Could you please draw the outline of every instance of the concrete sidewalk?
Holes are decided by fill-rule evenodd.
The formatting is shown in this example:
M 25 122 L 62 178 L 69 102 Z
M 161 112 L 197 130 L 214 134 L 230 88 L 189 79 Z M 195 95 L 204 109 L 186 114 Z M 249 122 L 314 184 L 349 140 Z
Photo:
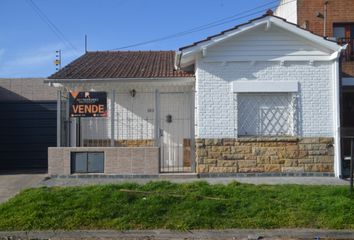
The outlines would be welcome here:
M 191 176 L 181 177 L 172 177 L 164 176 L 156 178 L 124 178 L 96 177 L 95 175 L 91 175 L 91 177 L 65 178 L 52 178 L 41 182 L 38 186 L 46 186 L 50 187 L 55 186 L 79 186 L 101 184 L 109 184 L 129 182 L 139 183 L 143 184 L 152 181 L 169 181 L 177 183 L 184 183 L 198 181 L 206 181 L 212 184 L 227 184 L 231 182 L 236 181 L 243 183 L 256 184 L 256 185 L 265 184 L 269 185 L 282 184 L 289 184 L 312 185 L 349 185 L 349 181 L 331 177 L 227 177 L 203 178 L 199 178 Z
M 187 231 L 183 232 L 166 230 L 153 230 L 131 231 L 108 231 L 104 230 L 98 231 L 64 231 L 14 232 L 0 232 L 0 239 L 9 239 L 13 240 L 18 239 L 49 239 L 53 240 L 60 239 L 137 239 L 153 239 L 157 240 L 174 239 L 181 239 L 185 240 L 194 239 L 220 239 L 225 240 L 248 239 L 252 240 L 265 239 L 340 239 L 354 239 L 354 231 L 340 230 L 328 230 L 306 229 L 286 229 L 264 230 L 244 230 L 232 229 L 230 230 L 209 230 Z
M 35 173 L 37 174 L 0 174 L 0 203 L 7 201 L 7 200 L 26 188 L 35 187 L 48 175 L 44 174 L 39 174 Z

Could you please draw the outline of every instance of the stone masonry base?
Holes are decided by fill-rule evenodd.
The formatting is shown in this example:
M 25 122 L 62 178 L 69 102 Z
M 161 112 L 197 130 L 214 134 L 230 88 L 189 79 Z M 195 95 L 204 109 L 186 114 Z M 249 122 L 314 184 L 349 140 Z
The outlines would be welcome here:
M 309 138 L 283 137 L 255 138 L 221 139 L 196 139 L 196 150 L 197 172 L 206 175 L 221 173 L 317 173 L 333 173 L 334 169 L 334 155 L 333 138 L 313 137 Z

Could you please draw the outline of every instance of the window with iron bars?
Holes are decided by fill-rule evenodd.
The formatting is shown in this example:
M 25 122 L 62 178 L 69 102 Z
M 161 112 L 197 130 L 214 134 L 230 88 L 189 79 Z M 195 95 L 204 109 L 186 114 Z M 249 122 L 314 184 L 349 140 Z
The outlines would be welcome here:
M 291 93 L 241 93 L 237 95 L 237 114 L 238 136 L 292 136 L 296 135 L 296 95 Z
M 343 45 L 347 44 L 348 45 L 344 54 L 344 58 L 348 61 L 353 61 L 354 59 L 354 23 L 334 23 L 333 26 L 333 36 L 337 41 L 339 44 Z

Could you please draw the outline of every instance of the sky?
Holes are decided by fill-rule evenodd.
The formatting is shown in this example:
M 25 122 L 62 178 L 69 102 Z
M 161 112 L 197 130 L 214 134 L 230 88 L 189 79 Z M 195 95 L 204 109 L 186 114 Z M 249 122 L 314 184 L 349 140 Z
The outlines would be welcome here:
M 47 77 L 57 71 L 54 62 L 57 49 L 62 51 L 62 67 L 85 53 L 84 43 L 85 33 L 88 38 L 88 51 L 129 50 L 174 50 L 229 28 L 253 18 L 260 16 L 270 8 L 274 8 L 277 4 L 277 0 L 158 0 L 23 0 L 0 0 L 0 78 Z M 160 41 L 150 42 L 148 41 L 172 35 L 224 19 L 201 30 Z M 148 42 L 148 44 L 131 46 L 143 42 Z

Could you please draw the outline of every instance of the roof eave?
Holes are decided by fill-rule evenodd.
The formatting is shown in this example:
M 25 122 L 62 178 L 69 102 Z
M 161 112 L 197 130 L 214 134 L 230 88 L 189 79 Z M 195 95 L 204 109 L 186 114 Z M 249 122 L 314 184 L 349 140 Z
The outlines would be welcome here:
M 261 25 L 266 24 L 270 21 L 272 25 L 273 24 L 279 27 L 289 31 L 304 38 L 317 44 L 334 52 L 341 52 L 346 46 L 341 46 L 335 42 L 324 38 L 320 36 L 316 35 L 309 31 L 301 28 L 295 24 L 288 22 L 284 19 L 279 17 L 273 16 L 263 16 L 262 18 L 258 18 L 250 21 L 245 24 L 242 24 L 231 29 L 225 31 L 218 35 L 210 37 L 203 41 L 198 42 L 192 45 L 180 48 L 180 52 L 185 56 L 198 53 L 204 49 L 219 43 L 229 38 L 237 35 L 256 27 Z
M 48 78 L 43 81 L 46 83 L 95 83 L 110 82 L 129 83 L 146 82 L 146 83 L 150 82 L 154 82 L 159 81 L 157 82 L 176 81 L 176 80 L 180 81 L 182 80 L 188 82 L 194 82 L 195 78 L 195 77 L 191 76 L 189 77 L 165 77 L 145 78 L 96 78 L 76 79 L 54 79 Z
M 263 24 L 265 24 L 266 17 L 265 17 L 252 21 L 248 22 L 247 24 L 243 24 L 236 27 L 232 29 L 224 31 L 219 35 L 215 35 L 212 37 L 208 37 L 208 40 L 204 41 L 200 41 L 200 42 L 194 45 L 191 45 L 186 47 L 180 48 L 180 51 L 184 54 L 189 54 L 201 51 L 204 48 L 206 48 L 221 42 L 226 39 L 234 36 L 244 32 L 248 30 Z

